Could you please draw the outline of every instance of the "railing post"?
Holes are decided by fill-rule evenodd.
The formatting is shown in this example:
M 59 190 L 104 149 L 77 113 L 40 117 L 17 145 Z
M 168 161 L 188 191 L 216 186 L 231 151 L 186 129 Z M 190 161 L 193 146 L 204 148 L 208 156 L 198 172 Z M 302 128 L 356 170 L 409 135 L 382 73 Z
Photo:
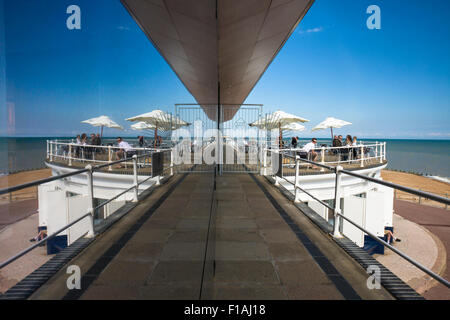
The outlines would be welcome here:
M 50 157 L 49 152 L 49 140 L 45 140 L 47 141 L 47 159 L 51 158 Z
M 421 197 L 419 194 L 418 203 L 421 204 Z M 419 190 L 420 191 L 421 191 L 420 187 Z
M 108 162 L 111 163 L 111 146 L 108 146 Z M 108 168 L 109 171 L 112 171 L 112 167 L 110 165 Z
M 138 181 L 137 164 L 137 155 L 133 155 L 133 166 L 134 184 L 135 188 L 134 191 L 134 195 L 133 202 L 137 202 L 138 200 Z
M 360 151 L 361 153 L 361 162 L 360 167 L 364 167 L 364 145 L 361 145 Z
M 384 162 L 386 159 L 386 142 L 384 142 L 383 145 L 384 148 L 383 157 Z
M 378 143 L 380 144 L 377 144 L 377 148 L 381 149 L 380 150 L 379 155 L 379 163 L 382 163 L 383 161 L 383 151 L 382 153 L 383 149 L 382 148 L 383 144 L 382 143 Z
M 321 164 L 324 165 L 325 163 L 325 149 L 323 146 L 321 149 Z M 322 166 L 320 170 L 322 173 L 325 170 Z
M 445 205 L 445 209 L 447 210 L 448 206 L 447 202 Z M 448 198 L 448 193 L 445 193 L 446 198 Z
M 375 159 L 377 159 L 379 154 L 379 149 L 378 151 L 379 145 L 378 141 L 376 141 L 375 144 Z
M 72 144 L 69 144 L 69 149 L 68 154 L 69 158 L 68 161 L 69 166 L 72 166 Z
M 342 166 L 338 165 L 336 168 L 336 173 L 335 192 L 335 196 L 334 217 L 333 236 L 337 238 L 342 238 L 342 235 L 339 230 L 341 218 L 340 218 L 339 214 L 341 214 L 340 202 L 341 196 L 341 170 L 343 170 Z
M 51 163 L 53 160 L 53 144 L 51 140 L 50 142 L 50 154 L 49 159 Z
M 91 165 L 88 165 L 84 168 L 88 169 L 87 174 L 87 184 L 88 190 L 89 206 L 88 210 L 90 214 L 89 219 L 89 228 L 88 232 L 87 237 L 93 237 L 95 236 L 94 225 L 94 207 L 93 186 L 93 170 Z
M 298 188 L 299 186 L 299 169 L 300 157 L 297 155 L 296 154 L 295 161 L 295 174 L 294 187 L 294 191 L 295 197 L 294 202 L 298 203 L 299 201 L 300 203 L 299 194 L 300 193 Z
M 173 151 L 173 147 L 170 151 L 170 175 L 172 176 L 174 173 L 173 168 L 174 158 Z

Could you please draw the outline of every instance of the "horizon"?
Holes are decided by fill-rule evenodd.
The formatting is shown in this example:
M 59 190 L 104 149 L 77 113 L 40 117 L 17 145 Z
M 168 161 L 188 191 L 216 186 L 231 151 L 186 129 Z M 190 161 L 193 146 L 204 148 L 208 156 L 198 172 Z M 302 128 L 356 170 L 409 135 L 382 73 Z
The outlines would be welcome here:
M 315 2 L 262 77 L 244 103 L 264 103 L 264 113 L 280 109 L 309 119 L 308 130 L 328 116 L 332 116 L 352 122 L 351 126 L 335 130 L 337 134 L 349 133 L 369 139 L 450 140 L 450 114 L 450 23 L 446 13 L 450 11 L 450 2 L 442 0 L 432 0 L 432 4 L 424 8 L 418 0 L 410 1 L 381 2 L 381 30 L 369 30 L 366 25 L 368 15 L 365 10 L 373 2 L 362 0 L 356 4 L 350 0 L 345 0 L 339 4 L 331 0 Z M 78 1 L 69 2 L 80 6 L 82 11 L 82 30 L 68 30 L 65 26 L 67 1 L 0 1 L 0 24 L 5 26 L 0 33 L 0 62 L 7 66 L 6 71 L 0 67 L 0 137 L 40 137 L 71 136 L 79 132 L 91 132 L 91 126 L 80 124 L 83 120 L 105 114 L 121 125 L 128 127 L 125 118 L 156 109 L 172 112 L 175 101 L 195 103 L 194 99 L 118 0 Z M 314 134 L 318 138 L 328 138 L 329 132 L 325 130 Z M 115 135 L 113 130 L 105 128 L 106 135 Z M 306 132 L 292 132 L 302 138 Z
M 382 140 L 403 140 L 426 141 L 450 141 L 450 138 L 394 138 L 372 137 L 367 137 L 363 136 L 358 138 L 358 140 L 366 140 L 364 139 L 373 140 L 377 139 Z M 10 139 L 19 138 L 65 138 L 69 139 L 71 138 L 75 140 L 76 136 L 70 135 L 58 135 L 50 136 L 52 135 L 34 136 L 31 135 L 27 136 L 6 136 L 0 135 L 0 138 L 12 138 Z M 144 134 L 132 135 L 124 135 L 106 136 L 104 135 L 102 139 L 115 139 L 118 137 L 128 138 L 132 138 L 137 139 L 138 135 L 142 135 L 145 137 L 153 137 L 152 133 L 148 135 Z M 297 135 L 289 135 L 282 138 L 285 139 L 289 139 L 293 136 L 298 136 L 302 140 L 316 138 L 319 140 L 332 140 L 328 137 L 307 136 L 301 137 Z M 85 133 L 88 134 L 88 132 Z

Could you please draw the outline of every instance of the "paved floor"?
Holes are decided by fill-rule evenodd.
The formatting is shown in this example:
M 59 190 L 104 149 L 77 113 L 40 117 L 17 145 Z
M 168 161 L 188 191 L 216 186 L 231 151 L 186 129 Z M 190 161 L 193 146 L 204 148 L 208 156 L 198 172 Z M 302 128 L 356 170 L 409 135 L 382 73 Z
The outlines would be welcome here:
M 444 245 L 446 250 L 446 271 L 440 275 L 446 279 L 450 279 L 450 211 L 442 208 L 438 208 L 399 200 L 395 200 L 394 205 L 394 209 L 397 214 L 426 228 L 432 233 L 437 236 Z M 427 299 L 437 299 L 450 300 L 450 290 L 443 285 L 439 284 L 422 294 Z
M 66 285 L 67 278 L 66 269 L 60 271 L 33 295 L 33 299 L 260 299 L 391 299 L 390 295 L 383 289 L 370 291 L 366 285 L 368 276 L 365 271 L 304 216 L 277 191 L 260 177 L 253 177 L 247 174 L 226 175 L 217 178 L 215 192 L 213 175 L 204 173 L 175 177 L 166 185 L 158 189 L 131 212 L 102 235 L 69 264 L 79 265 L 82 275 L 82 289 L 68 291 Z

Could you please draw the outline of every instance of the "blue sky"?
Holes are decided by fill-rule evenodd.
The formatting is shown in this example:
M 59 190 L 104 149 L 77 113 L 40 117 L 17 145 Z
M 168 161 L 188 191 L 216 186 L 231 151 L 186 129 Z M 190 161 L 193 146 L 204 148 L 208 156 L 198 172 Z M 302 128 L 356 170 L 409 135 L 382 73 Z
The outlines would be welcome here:
M 370 1 L 360 0 L 317 0 L 247 99 L 246 103 L 263 103 L 265 113 L 279 109 L 310 119 L 306 126 L 310 129 L 329 115 L 349 121 L 354 124 L 336 131 L 339 133 L 356 135 L 362 138 L 405 138 L 450 139 L 450 2 L 446 0 L 432 0 L 428 2 L 409 0 Z M 35 0 L 0 0 L 0 135 L 23 136 L 71 135 L 94 130 L 80 121 L 104 114 L 129 128 L 125 118 L 157 108 L 173 112 L 175 103 L 192 103 L 196 102 L 145 36 L 118 0 Z M 82 13 L 82 30 L 68 30 L 66 26 L 66 8 L 73 4 L 80 5 Z M 374 3 L 381 8 L 381 30 L 368 30 L 366 8 Z M 319 137 L 329 137 L 329 132 L 313 133 Z M 309 130 L 298 135 L 304 137 L 313 135 Z M 105 134 L 117 135 L 119 131 L 107 130 Z

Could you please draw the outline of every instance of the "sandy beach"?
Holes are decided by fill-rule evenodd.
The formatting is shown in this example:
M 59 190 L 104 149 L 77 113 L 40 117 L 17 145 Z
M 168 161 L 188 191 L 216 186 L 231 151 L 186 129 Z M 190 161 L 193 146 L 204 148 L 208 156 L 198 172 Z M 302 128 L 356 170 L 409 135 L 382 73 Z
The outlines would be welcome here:
M 448 183 L 429 178 L 419 175 L 394 171 L 387 170 L 383 170 L 381 174 L 382 178 L 387 181 L 395 183 L 408 187 L 421 190 L 442 196 L 447 197 L 450 195 L 450 184 Z M 396 191 L 396 199 L 414 202 L 419 203 L 419 197 L 402 191 Z M 422 204 L 444 208 L 446 207 L 441 203 L 421 198 L 420 200 L 420 204 Z

